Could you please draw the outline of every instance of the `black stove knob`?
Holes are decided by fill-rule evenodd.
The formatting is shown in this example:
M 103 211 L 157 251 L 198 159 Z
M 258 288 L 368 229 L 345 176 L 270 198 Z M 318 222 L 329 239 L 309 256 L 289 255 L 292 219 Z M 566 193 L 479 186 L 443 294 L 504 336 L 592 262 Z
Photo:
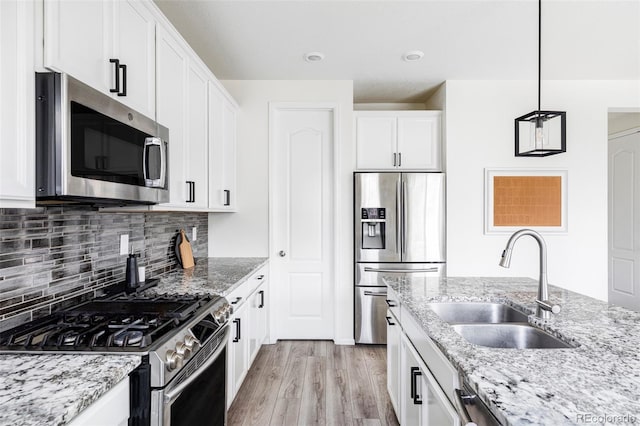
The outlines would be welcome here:
M 166 366 L 167 370 L 172 371 L 178 368 L 182 367 L 184 359 L 182 355 L 173 350 L 168 350 L 166 353 Z

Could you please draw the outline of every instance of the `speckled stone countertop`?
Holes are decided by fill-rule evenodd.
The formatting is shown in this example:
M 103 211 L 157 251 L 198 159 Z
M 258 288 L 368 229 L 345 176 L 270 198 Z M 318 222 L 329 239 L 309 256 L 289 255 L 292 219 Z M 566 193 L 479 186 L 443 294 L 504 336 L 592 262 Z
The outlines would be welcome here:
M 166 294 L 217 294 L 225 297 L 236 288 L 246 281 L 254 272 L 267 263 L 268 258 L 230 258 L 217 257 L 213 258 L 202 258 L 196 259 L 197 264 L 193 269 L 187 270 L 179 269 L 161 277 L 157 286 L 145 291 L 145 293 Z
M 501 422 L 510 425 L 619 424 L 640 424 L 640 313 L 628 310 L 550 285 L 550 301 L 562 305 L 562 311 L 545 322 L 529 315 L 529 322 L 578 347 L 567 349 L 498 349 L 473 345 L 456 333 L 450 325 L 442 321 L 425 303 L 437 301 L 491 301 L 509 304 L 522 311 L 533 314 L 538 285 L 536 281 L 528 278 L 452 278 L 414 279 L 403 277 L 384 277 L 387 284 L 397 292 L 401 303 L 435 342 L 455 367 L 462 371 L 471 386 Z
M 82 411 L 115 386 L 140 364 L 142 357 L 134 355 L 64 355 L 42 354 L 31 355 L 17 354 L 1 354 L 0 359 L 0 425 L 62 425 L 68 423 Z M 225 296 L 248 279 L 255 271 L 267 262 L 267 258 L 203 258 L 197 260 L 197 266 L 191 271 L 178 270 L 161 277 L 158 286 L 145 291 L 160 294 L 217 294 Z
M 126 355 L 13 355 L 0 355 L 0 425 L 40 425 L 45 426 L 66 424 L 105 393 L 129 375 L 141 362 L 140 356 Z

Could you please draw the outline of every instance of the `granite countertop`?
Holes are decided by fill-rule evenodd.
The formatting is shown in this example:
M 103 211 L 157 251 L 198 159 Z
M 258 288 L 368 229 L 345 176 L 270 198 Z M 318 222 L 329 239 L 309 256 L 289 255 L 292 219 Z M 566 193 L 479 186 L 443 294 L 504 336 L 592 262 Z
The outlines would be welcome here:
M 226 296 L 243 283 L 247 281 L 254 272 L 267 263 L 268 258 L 231 258 L 215 257 L 213 258 L 202 258 L 196 259 L 196 266 L 190 270 L 179 269 L 162 276 L 157 286 L 145 291 L 145 293 L 158 294 L 214 294 Z
M 0 421 L 1 425 L 41 425 L 45 426 L 66 424 L 86 408 L 121 381 L 141 363 L 141 357 L 133 355 L 58 355 L 40 354 L 34 355 L 16 354 L 0 355 Z
M 553 286 L 549 288 L 551 302 L 562 305 L 562 311 L 546 322 L 533 317 L 538 281 L 526 278 L 444 278 L 416 279 L 385 276 L 386 283 L 397 292 L 401 303 L 442 350 L 445 355 L 465 376 L 468 382 L 497 418 L 504 424 L 515 425 L 612 424 L 640 424 L 640 313 L 628 310 L 582 295 Z M 491 301 L 505 303 L 530 314 L 528 321 L 577 347 L 569 349 L 502 349 L 477 346 L 466 341 L 427 307 L 425 303 L 445 301 Z
M 0 425 L 61 425 L 69 422 L 123 379 L 141 363 L 141 357 L 136 355 L 93 355 L 77 354 L 67 355 L 45 354 L 1 354 L 0 359 Z M 256 270 L 267 263 L 268 258 L 200 258 L 193 270 L 177 270 L 160 277 L 158 286 L 145 291 L 160 294 L 217 294 L 225 296 L 247 280 Z

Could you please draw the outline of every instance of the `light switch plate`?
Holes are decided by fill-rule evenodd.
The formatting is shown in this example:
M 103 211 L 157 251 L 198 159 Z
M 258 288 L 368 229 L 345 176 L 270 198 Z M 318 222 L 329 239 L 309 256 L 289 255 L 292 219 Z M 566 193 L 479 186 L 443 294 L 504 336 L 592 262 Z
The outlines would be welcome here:
M 197 239 L 197 229 L 198 228 L 194 227 L 192 229 L 192 241 L 194 241 L 194 243 Z
M 129 250 L 129 235 L 127 234 L 123 234 L 121 235 L 120 236 L 120 255 L 127 255 Z

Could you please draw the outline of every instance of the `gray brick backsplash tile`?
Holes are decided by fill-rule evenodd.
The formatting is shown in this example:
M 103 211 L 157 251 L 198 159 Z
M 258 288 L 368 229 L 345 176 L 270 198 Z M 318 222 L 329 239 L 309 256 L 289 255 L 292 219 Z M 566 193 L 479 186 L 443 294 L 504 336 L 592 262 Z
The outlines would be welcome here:
M 90 299 L 103 288 L 123 281 L 126 257 L 119 254 L 120 234 L 127 233 L 134 251 L 141 254 L 139 264 L 147 267 L 147 277 L 152 277 L 169 272 L 177 267 L 173 247 L 176 232 L 183 227 L 191 236 L 191 228 L 197 225 L 200 238 L 192 244 L 194 256 L 207 257 L 207 232 L 208 222 L 206 213 L 100 213 L 91 207 L 42 207 L 34 209 L 0 209 L 0 332 L 30 320 Z

